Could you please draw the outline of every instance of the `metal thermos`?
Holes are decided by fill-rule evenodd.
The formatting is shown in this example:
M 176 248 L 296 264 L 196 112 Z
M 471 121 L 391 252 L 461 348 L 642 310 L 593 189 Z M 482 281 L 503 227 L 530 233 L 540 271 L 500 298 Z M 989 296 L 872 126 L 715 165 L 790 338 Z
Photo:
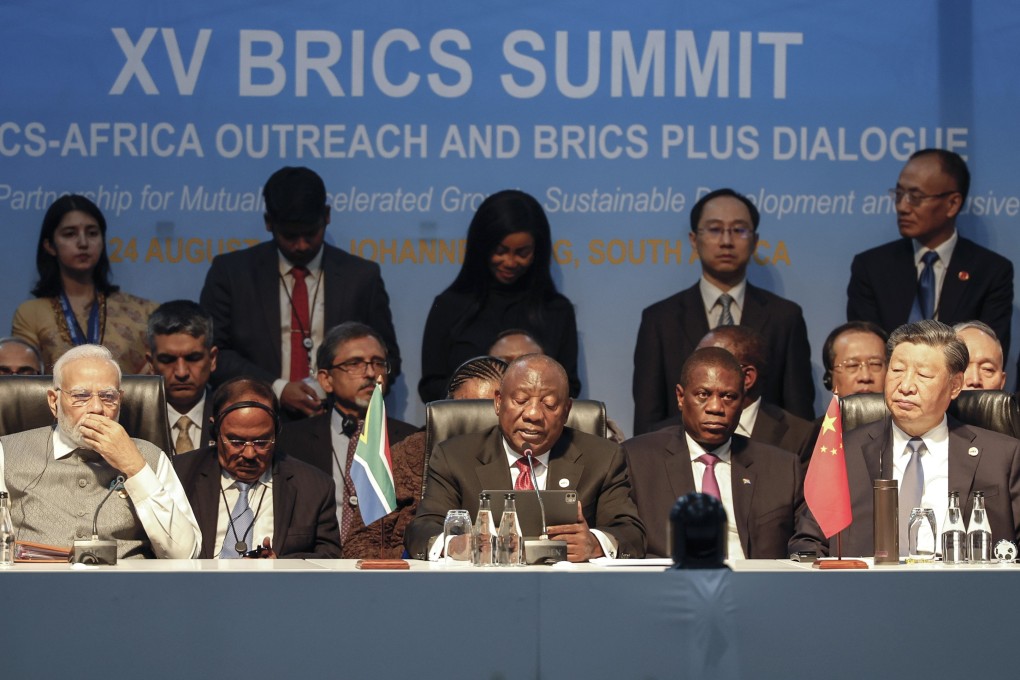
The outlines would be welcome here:
M 874 564 L 899 564 L 899 538 L 898 485 L 895 479 L 875 479 L 874 487 Z

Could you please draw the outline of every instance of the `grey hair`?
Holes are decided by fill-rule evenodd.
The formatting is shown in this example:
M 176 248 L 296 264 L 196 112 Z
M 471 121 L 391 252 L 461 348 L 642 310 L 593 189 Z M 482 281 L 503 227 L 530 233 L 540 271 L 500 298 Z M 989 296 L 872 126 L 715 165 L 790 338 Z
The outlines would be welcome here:
M 952 328 L 955 333 L 959 333 L 962 331 L 969 329 L 973 329 L 982 332 L 1000 344 L 1000 350 L 1001 348 L 1001 343 L 995 331 L 987 324 L 978 320 L 972 320 L 955 324 Z
M 212 349 L 214 334 L 213 317 L 198 304 L 189 300 L 174 300 L 162 304 L 153 311 L 148 320 L 147 327 L 147 339 L 149 351 L 155 352 L 155 336 L 159 335 L 186 334 L 196 339 L 201 338 L 206 349 Z
M 53 387 L 57 389 L 61 388 L 63 370 L 66 365 L 79 360 L 90 359 L 97 359 L 106 360 L 115 367 L 117 374 L 117 382 L 119 387 L 122 379 L 122 372 L 120 366 L 114 359 L 110 350 L 100 345 L 86 344 L 74 347 L 65 352 L 55 363 L 53 371 Z
M 340 348 L 348 342 L 367 337 L 374 338 L 382 347 L 384 356 L 388 359 L 388 349 L 386 343 L 381 334 L 367 324 L 355 321 L 346 321 L 328 330 L 317 352 L 316 361 L 318 369 L 329 370 Z
M 969 363 L 969 352 L 964 342 L 957 337 L 953 328 L 941 322 L 933 320 L 923 320 L 905 324 L 893 331 L 887 343 L 887 358 L 891 356 L 895 348 L 902 343 L 908 343 L 928 346 L 942 351 L 944 356 L 947 369 L 953 374 L 964 373 Z

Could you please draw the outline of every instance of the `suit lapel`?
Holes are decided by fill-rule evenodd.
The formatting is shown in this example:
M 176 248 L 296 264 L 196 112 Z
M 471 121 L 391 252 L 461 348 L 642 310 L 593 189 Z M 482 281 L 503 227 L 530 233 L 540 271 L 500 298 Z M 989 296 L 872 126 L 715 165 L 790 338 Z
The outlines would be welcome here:
M 344 321 L 343 315 L 344 303 L 343 299 L 346 295 L 347 287 L 343 285 L 342 279 L 343 271 L 340 252 L 329 245 L 323 244 L 322 271 L 323 276 L 322 291 L 324 306 L 325 325 L 327 329 L 332 327 Z
M 757 331 L 766 337 L 765 328 L 767 325 L 769 316 L 767 306 L 764 297 L 760 295 L 758 288 L 747 282 L 745 289 L 744 307 L 741 311 L 741 320 L 740 325 L 753 329 Z
M 546 478 L 546 489 L 579 489 L 580 480 L 584 467 L 581 460 L 582 456 L 580 449 L 574 445 L 572 435 L 569 430 L 565 430 L 563 434 L 551 452 L 549 468 Z
M 287 534 L 291 521 L 296 500 L 296 491 L 290 481 L 291 476 L 281 464 L 281 459 L 275 459 L 273 469 L 273 495 L 274 529 L 272 544 L 275 551 L 280 555 L 286 543 Z M 258 539 L 254 536 L 253 540 L 258 544 Z
M 197 471 L 193 510 L 203 536 L 201 558 L 215 558 L 215 543 L 218 529 L 219 507 L 222 486 L 221 481 L 220 467 L 214 449 L 189 455 L 201 455 L 205 457 Z
M 679 427 L 678 432 L 666 445 L 666 451 L 669 455 L 664 458 L 665 472 L 670 485 L 673 498 L 678 498 L 694 491 L 696 487 L 690 457 L 690 453 L 682 427 Z
M 512 482 L 509 468 L 503 447 L 502 437 L 498 427 L 494 427 L 486 438 L 485 443 L 478 455 L 478 464 L 476 468 L 476 474 L 481 490 L 512 489 Z
M 244 310 L 244 313 L 259 314 L 263 321 L 263 331 L 269 340 L 266 345 L 272 347 L 277 366 L 282 366 L 282 356 L 279 338 L 281 325 L 279 295 L 279 258 L 277 248 L 273 242 L 269 242 L 259 254 L 258 260 L 252 272 L 257 295 L 252 309 Z
M 680 313 L 675 321 L 687 341 L 686 346 L 694 348 L 709 331 L 708 321 L 700 291 L 699 284 L 695 284 L 694 286 L 684 291 L 681 297 L 681 303 Z
M 754 467 L 754 456 L 748 449 L 748 439 L 735 434 L 731 439 L 731 490 L 733 506 L 734 520 L 745 556 L 750 555 L 749 536 L 750 538 L 749 525 L 753 498 L 757 485 L 757 471 Z
M 899 319 L 904 322 L 909 318 L 917 293 L 917 285 L 918 273 L 914 258 L 913 244 L 910 238 L 903 238 L 897 242 L 897 246 L 893 254 L 892 263 L 883 273 L 887 279 L 887 283 L 879 293 L 880 297 L 887 297 L 888 305 L 892 312 L 892 318 Z
M 964 279 L 960 277 L 961 272 L 967 272 L 973 267 L 969 242 L 962 238 L 959 238 L 948 265 L 939 298 L 938 313 L 938 318 L 955 319 L 961 318 L 957 311 L 960 306 L 968 287 L 969 276 Z
M 954 420 L 949 420 L 949 427 L 948 465 L 949 471 L 949 490 L 959 490 L 964 509 L 969 511 L 970 500 L 977 468 L 981 458 L 981 450 L 977 450 L 978 455 L 969 455 L 976 435 L 966 425 Z
M 751 439 L 761 442 L 767 443 L 778 446 L 789 427 L 787 424 L 775 418 L 764 409 L 765 403 L 761 401 L 759 409 L 751 435 Z

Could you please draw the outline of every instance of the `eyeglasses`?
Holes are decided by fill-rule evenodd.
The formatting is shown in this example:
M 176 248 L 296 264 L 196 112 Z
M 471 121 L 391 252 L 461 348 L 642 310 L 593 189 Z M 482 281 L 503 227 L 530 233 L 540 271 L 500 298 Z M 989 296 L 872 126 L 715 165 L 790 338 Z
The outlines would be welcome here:
M 0 376 L 21 375 L 39 375 L 39 371 L 31 366 L 22 366 L 15 369 L 5 366 L 0 366 Z
M 111 389 L 100 390 L 95 392 L 80 390 L 65 391 L 57 387 L 55 391 L 62 392 L 69 397 L 73 406 L 81 407 L 87 405 L 96 395 L 105 406 L 115 406 L 119 403 L 123 393 L 121 390 Z
M 710 226 L 708 227 L 700 228 L 696 231 L 707 240 L 716 241 L 722 240 L 724 234 L 728 234 L 733 240 L 746 240 L 751 238 L 754 233 L 753 228 L 745 226 L 737 226 L 725 228 L 720 226 Z
M 850 373 L 857 373 L 862 367 L 866 367 L 870 373 L 879 373 L 885 370 L 886 364 L 885 360 L 877 358 L 872 358 L 864 361 L 857 359 L 848 359 L 835 365 L 833 369 L 844 371 Z
M 267 439 L 249 440 L 234 438 L 221 437 L 222 441 L 235 453 L 241 453 L 250 445 L 256 452 L 261 454 L 268 453 L 276 442 L 274 438 Z
M 904 198 L 910 206 L 920 206 L 925 200 L 943 198 L 955 193 L 961 193 L 955 190 L 948 191 L 935 194 L 927 194 L 914 190 L 907 190 L 895 188 L 887 191 L 892 198 L 893 196 L 894 204 L 899 204 Z
M 368 369 L 371 366 L 375 374 L 380 375 L 388 375 L 390 372 L 390 365 L 387 360 L 375 359 L 369 360 L 355 359 L 352 359 L 330 366 L 331 369 L 338 369 L 357 377 L 363 377 L 367 375 Z

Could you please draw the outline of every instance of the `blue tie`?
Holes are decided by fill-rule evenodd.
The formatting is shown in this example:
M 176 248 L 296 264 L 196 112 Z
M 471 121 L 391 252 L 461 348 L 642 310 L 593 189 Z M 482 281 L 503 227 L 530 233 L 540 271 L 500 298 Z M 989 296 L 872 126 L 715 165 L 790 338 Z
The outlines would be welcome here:
M 928 251 L 922 257 L 923 266 L 918 283 L 918 298 L 919 308 L 923 319 L 933 319 L 935 312 L 935 279 L 934 264 L 939 258 L 938 252 L 932 251 Z
M 908 536 L 909 520 L 912 509 L 921 505 L 924 488 L 924 473 L 920 459 L 921 453 L 927 449 L 922 439 L 918 437 L 913 437 L 908 441 L 907 446 L 910 456 L 902 477 L 899 488 L 899 510 L 900 556 L 906 555 L 908 550 Z
M 236 542 L 246 541 L 248 534 L 253 534 L 254 514 L 249 505 L 248 498 L 248 491 L 251 484 L 238 481 L 234 483 L 238 490 L 239 494 L 232 513 L 232 525 L 228 524 L 220 554 L 220 559 L 236 559 L 240 557 L 235 547 Z M 251 545 L 246 543 L 246 549 L 253 549 Z

